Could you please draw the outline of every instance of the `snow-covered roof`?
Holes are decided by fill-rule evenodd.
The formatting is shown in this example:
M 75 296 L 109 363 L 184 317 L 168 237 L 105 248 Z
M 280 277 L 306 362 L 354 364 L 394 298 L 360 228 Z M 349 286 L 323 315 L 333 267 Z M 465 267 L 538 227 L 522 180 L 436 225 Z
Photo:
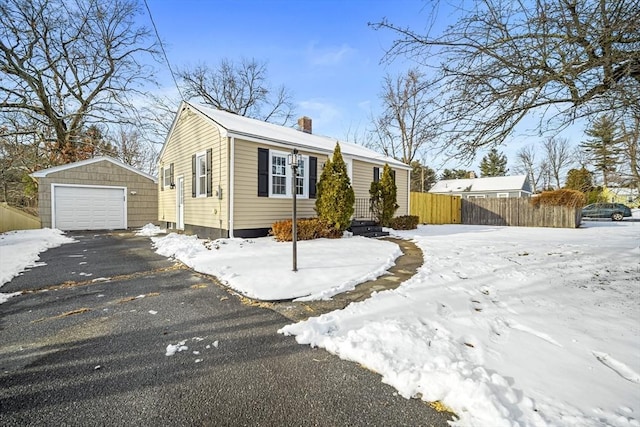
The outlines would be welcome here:
M 103 161 L 107 161 L 113 164 L 145 177 L 157 183 L 157 178 L 139 170 L 129 165 L 125 164 L 114 158 L 106 156 L 99 156 L 97 157 L 66 164 L 37 171 L 30 174 L 33 177 L 40 178 L 48 176 L 50 174 L 78 167 L 84 166 Z
M 480 178 L 457 179 L 449 180 L 441 180 L 435 183 L 428 192 L 435 193 L 446 193 L 498 191 L 521 190 L 525 189 L 526 175 L 519 175 L 515 176 L 490 177 Z
M 180 110 L 187 106 L 213 121 L 227 131 L 227 136 L 254 139 L 282 144 L 300 149 L 325 153 L 329 154 L 333 152 L 337 141 L 340 145 L 342 154 L 383 165 L 385 163 L 397 168 L 410 169 L 408 165 L 367 148 L 356 144 L 340 141 L 335 138 L 306 133 L 293 128 L 281 126 L 219 110 L 194 103 L 184 102 Z

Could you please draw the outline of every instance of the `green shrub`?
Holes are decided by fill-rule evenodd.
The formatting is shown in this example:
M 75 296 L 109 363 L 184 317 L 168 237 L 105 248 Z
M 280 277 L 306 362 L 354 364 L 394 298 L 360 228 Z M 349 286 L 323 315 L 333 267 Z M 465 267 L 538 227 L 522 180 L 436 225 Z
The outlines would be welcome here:
M 343 232 L 338 230 L 319 218 L 305 218 L 303 219 L 297 219 L 297 240 L 310 240 L 318 238 L 340 238 Z M 292 241 L 292 219 L 278 221 L 273 224 L 269 234 L 273 236 L 278 241 Z
M 339 144 L 337 142 L 332 158 L 327 160 L 317 185 L 317 197 L 315 205 L 315 209 L 320 219 L 328 224 L 341 234 L 345 230 L 351 225 L 351 218 L 354 212 L 355 194 L 348 175 L 347 168 L 342 156 Z
M 391 221 L 395 212 L 400 207 L 397 203 L 397 189 L 391 169 L 387 164 L 385 164 L 382 175 L 379 182 L 372 182 L 370 187 L 371 209 L 374 216 L 379 224 L 386 227 L 391 227 Z
M 390 224 L 392 229 L 399 230 L 407 230 L 416 229 L 419 222 L 419 217 L 414 215 L 404 215 L 406 216 L 401 216 L 393 218 Z

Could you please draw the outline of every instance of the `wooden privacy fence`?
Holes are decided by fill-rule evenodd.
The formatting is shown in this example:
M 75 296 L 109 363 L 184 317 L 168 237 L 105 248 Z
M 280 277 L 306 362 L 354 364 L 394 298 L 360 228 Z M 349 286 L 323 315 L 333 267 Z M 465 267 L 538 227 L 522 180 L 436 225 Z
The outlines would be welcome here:
M 513 226 L 570 228 L 578 228 L 581 223 L 581 209 L 562 206 L 553 206 L 543 205 L 533 206 L 530 202 L 530 198 L 490 198 L 486 199 L 462 199 L 462 223 L 473 225 L 490 225 Z
M 410 192 L 410 214 L 419 217 L 419 223 L 426 224 L 461 224 L 461 198 L 458 196 L 454 196 L 428 193 Z
M 10 206 L 5 203 L 0 203 L 0 233 L 8 231 L 28 229 L 37 229 L 41 227 L 41 224 L 39 218 L 28 214 Z

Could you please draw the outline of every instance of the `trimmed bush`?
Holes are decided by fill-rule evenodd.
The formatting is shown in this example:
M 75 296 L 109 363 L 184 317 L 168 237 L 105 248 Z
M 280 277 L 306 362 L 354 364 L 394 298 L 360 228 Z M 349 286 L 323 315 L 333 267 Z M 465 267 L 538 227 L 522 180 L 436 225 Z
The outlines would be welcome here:
M 553 206 L 564 206 L 572 208 L 580 208 L 585 205 L 586 197 L 582 191 L 567 189 L 558 189 L 560 190 L 548 191 L 543 191 L 540 195 L 531 198 L 531 204 L 534 206 L 542 205 Z
M 297 240 L 310 240 L 318 238 L 340 238 L 342 235 L 342 231 L 337 230 L 326 222 L 318 218 L 305 218 L 303 219 L 297 219 Z M 278 221 L 273 224 L 269 234 L 273 236 L 278 241 L 292 241 L 292 219 Z
M 407 230 L 416 229 L 419 222 L 419 217 L 414 215 L 404 215 L 406 216 L 401 216 L 393 218 L 390 224 L 392 229 L 399 230 Z

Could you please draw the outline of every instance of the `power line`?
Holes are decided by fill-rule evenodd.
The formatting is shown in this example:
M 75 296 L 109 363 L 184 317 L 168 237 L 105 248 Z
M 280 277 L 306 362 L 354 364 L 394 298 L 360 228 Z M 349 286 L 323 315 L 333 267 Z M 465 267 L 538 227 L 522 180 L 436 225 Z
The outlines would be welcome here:
M 182 101 L 185 100 L 183 95 L 178 84 L 163 44 L 160 38 L 156 25 L 152 16 L 151 11 L 148 5 L 147 0 L 144 0 L 144 3 L 147 10 L 159 44 L 167 65 L 174 83 Z

